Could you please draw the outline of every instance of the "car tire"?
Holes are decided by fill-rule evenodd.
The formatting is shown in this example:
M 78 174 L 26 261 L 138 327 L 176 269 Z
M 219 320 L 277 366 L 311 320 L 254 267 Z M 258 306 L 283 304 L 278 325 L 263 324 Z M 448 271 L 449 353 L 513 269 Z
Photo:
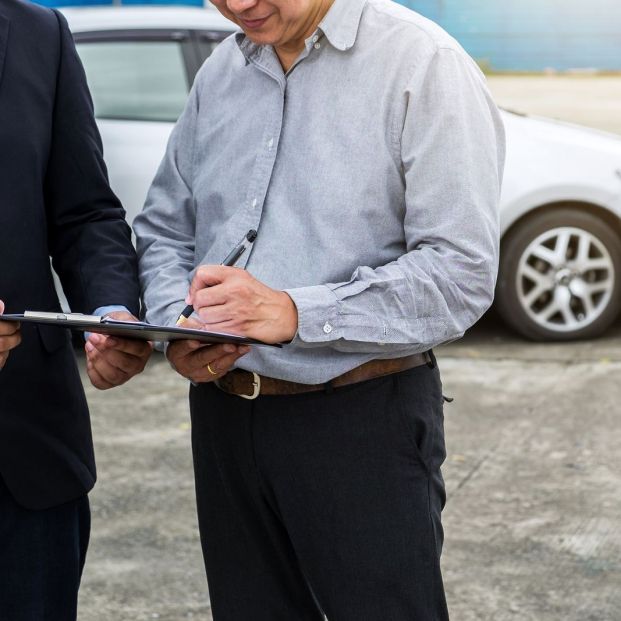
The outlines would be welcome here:
M 499 274 L 496 295 L 497 308 L 504 321 L 522 335 L 535 341 L 563 341 L 592 338 L 602 334 L 618 317 L 621 306 L 621 240 L 607 223 L 593 213 L 568 207 L 538 212 L 528 217 L 513 228 L 502 241 Z

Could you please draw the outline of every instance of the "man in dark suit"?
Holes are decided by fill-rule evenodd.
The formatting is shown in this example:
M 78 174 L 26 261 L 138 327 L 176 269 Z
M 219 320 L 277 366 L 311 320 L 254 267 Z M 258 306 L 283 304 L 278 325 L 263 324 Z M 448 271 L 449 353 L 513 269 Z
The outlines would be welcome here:
M 0 0 L 0 299 L 0 312 L 16 313 L 28 309 L 48 311 L 60 310 L 48 259 L 51 255 L 73 311 L 95 313 L 117 308 L 116 317 L 131 318 L 138 314 L 138 286 L 135 255 L 122 207 L 110 189 L 85 76 L 64 18 L 59 13 L 19 0 Z M 68 333 L 60 329 L 0 322 L 0 620 L 5 621 L 69 621 L 76 618 L 77 593 L 88 541 L 90 516 L 87 495 L 95 481 L 95 467 L 88 411 Z M 149 344 L 93 335 L 86 344 L 88 373 L 94 385 L 101 389 L 118 385 L 143 369 L 150 352 Z

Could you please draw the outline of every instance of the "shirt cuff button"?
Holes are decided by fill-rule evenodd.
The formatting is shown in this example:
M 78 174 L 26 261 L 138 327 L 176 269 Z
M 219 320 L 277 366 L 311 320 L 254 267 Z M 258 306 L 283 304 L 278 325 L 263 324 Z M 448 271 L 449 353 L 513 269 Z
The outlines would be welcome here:
M 323 329 L 324 333 L 329 334 L 331 333 L 333 329 L 331 325 L 327 322 L 326 322 L 323 327 Z

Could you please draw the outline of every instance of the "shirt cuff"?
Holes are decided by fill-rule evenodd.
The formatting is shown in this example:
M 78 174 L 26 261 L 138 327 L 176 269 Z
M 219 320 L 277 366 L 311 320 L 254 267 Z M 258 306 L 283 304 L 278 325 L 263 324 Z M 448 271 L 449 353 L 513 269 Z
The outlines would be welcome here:
M 119 305 L 110 305 L 97 308 L 94 312 L 93 315 L 101 317 L 113 312 L 127 312 L 131 314 L 129 310 L 125 306 Z M 92 332 L 84 332 L 84 339 L 88 340 Z
M 95 310 L 93 314 L 97 316 L 103 316 L 113 312 L 127 312 L 131 314 L 129 310 L 125 306 L 119 305 L 111 305 L 107 306 L 100 307 Z
M 310 343 L 323 343 L 335 340 L 339 338 L 337 327 L 338 307 L 338 299 L 332 290 L 327 285 L 319 285 L 285 290 L 296 306 L 298 314 L 298 330 L 292 342 L 293 344 Z

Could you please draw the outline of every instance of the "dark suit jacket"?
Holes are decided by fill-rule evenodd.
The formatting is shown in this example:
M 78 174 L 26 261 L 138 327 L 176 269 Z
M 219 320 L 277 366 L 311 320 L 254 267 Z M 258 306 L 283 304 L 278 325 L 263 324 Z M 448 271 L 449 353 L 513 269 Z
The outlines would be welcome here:
M 88 313 L 103 305 L 122 304 L 137 315 L 138 289 L 136 258 L 124 212 L 108 184 L 100 137 L 95 122 L 85 76 L 64 18 L 58 13 L 21 0 L 0 0 L 0 299 L 5 300 L 7 313 L 35 310 L 54 311 L 60 309 L 48 261 L 51 255 L 73 311 Z M 22 325 L 22 345 L 12 351 L 0 376 L 0 475 L 19 504 L 35 509 L 50 507 L 79 497 L 92 488 L 96 476 L 88 410 L 68 333 L 59 329 Z

